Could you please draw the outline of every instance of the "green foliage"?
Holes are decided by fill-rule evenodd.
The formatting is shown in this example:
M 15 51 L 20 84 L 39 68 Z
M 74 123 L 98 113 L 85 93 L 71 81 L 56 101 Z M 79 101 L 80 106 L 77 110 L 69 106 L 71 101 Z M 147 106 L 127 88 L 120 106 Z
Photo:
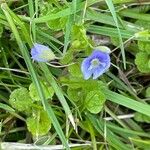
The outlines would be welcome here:
M 146 97 L 150 97 L 150 88 L 149 86 L 146 90 Z
M 30 132 L 35 136 L 39 135 L 43 135 L 47 134 L 51 127 L 51 122 L 46 111 L 40 109 L 42 108 L 40 103 L 35 103 L 36 101 L 40 101 L 40 98 L 34 84 L 32 82 L 29 87 L 30 92 L 25 88 L 21 87 L 21 88 L 15 90 L 11 93 L 9 101 L 13 108 L 27 115 L 28 116 L 26 120 L 27 127 Z M 45 84 L 47 83 L 41 82 L 42 88 L 47 99 L 52 97 L 54 94 L 54 90 L 50 87 L 49 87 Z M 38 108 L 39 110 L 36 109 Z M 34 115 L 31 115 L 32 114 Z
M 3 31 L 3 27 L 0 23 L 0 38 L 2 35 Z
M 71 48 L 76 50 L 79 51 L 83 50 L 89 53 L 92 46 L 92 42 L 88 37 L 86 33 L 86 29 L 85 29 L 84 25 L 74 25 L 71 33 L 71 39 L 72 43 Z
M 148 41 L 150 37 L 150 31 L 148 30 L 144 30 L 142 31 L 137 32 L 139 33 L 135 33 L 135 37 L 136 37 L 143 41 Z
M 67 64 L 71 62 L 72 62 L 73 58 L 73 51 L 72 50 L 68 50 L 64 57 L 59 61 L 63 64 Z
M 17 110 L 23 112 L 21 111 L 26 112 L 31 112 L 31 108 L 32 100 L 30 97 L 29 93 L 27 89 L 23 87 L 22 87 L 20 88 L 19 88 L 13 91 L 10 96 L 9 101 L 9 102 L 11 105 L 11 106 Z
M 150 42 L 144 41 L 138 41 L 138 45 L 139 51 L 136 55 L 135 63 L 140 72 L 146 73 L 150 73 Z
M 83 92 L 81 92 L 82 89 L 81 88 L 75 89 L 74 89 L 70 87 L 68 87 L 67 92 L 68 95 L 70 100 L 77 102 L 80 100 L 81 102 L 83 99 Z
M 120 150 L 139 149 L 148 150 L 150 136 L 148 132 L 147 123 L 150 123 L 150 107 L 148 103 L 150 95 L 149 79 L 150 67 L 150 23 L 149 7 L 147 3 L 141 2 L 141 5 L 134 5 L 134 0 L 119 0 L 107 1 L 100 3 L 96 0 L 76 0 L 72 1 L 68 0 L 45 0 L 8 1 L 7 3 L 3 0 L 0 10 L 0 101 L 0 105 L 1 130 L 0 134 L 4 142 L 13 141 L 20 142 L 26 142 L 26 132 L 31 131 L 33 143 L 38 138 L 37 144 L 50 146 L 53 144 L 63 143 L 65 149 L 91 149 L 95 150 L 100 149 Z M 111 70 L 99 79 L 95 80 L 84 80 L 81 71 L 81 62 L 96 48 L 105 50 L 109 50 L 102 46 L 107 46 L 112 50 L 110 55 L 111 57 Z M 35 63 L 31 59 L 30 51 L 34 43 L 41 43 L 51 47 L 57 56 L 61 58 L 48 62 L 57 65 L 56 68 L 49 66 L 45 63 Z M 80 147 L 69 148 L 73 140 L 77 141 L 82 139 L 89 141 L 92 144 L 87 143 L 87 145 L 76 142 Z M 134 110 L 135 114 L 135 118 L 125 119 L 118 119 L 118 114 L 126 115 L 130 114 Z M 102 110 L 114 120 L 105 121 Z M 126 2 L 130 2 L 130 7 L 122 10 L 122 7 Z M 123 68 L 123 64 L 126 59 L 126 69 Z M 122 47 L 114 51 L 118 45 Z M 103 107 L 106 100 L 107 99 L 106 107 Z M 142 73 L 137 72 L 138 68 Z M 8 103 L 8 96 L 10 96 L 9 103 Z M 45 134 L 49 135 L 41 138 Z M 135 55 L 135 61 L 132 59 Z M 93 42 L 98 43 L 96 46 Z M 134 67 L 136 63 L 137 69 Z M 144 99 L 145 103 L 141 103 Z M 54 127 L 51 129 L 52 123 Z M 122 51 L 123 60 L 121 56 Z M 28 89 L 22 87 L 29 87 Z M 25 125 L 22 121 L 27 123 Z M 78 130 L 77 134 L 75 129 Z
M 140 52 L 136 54 L 135 65 L 136 63 L 137 67 L 139 70 L 140 71 L 144 73 L 150 73 L 150 57 L 147 53 L 143 52 Z
M 149 150 L 150 144 L 150 140 L 148 139 L 143 139 L 131 138 L 132 144 L 133 142 L 136 146 L 137 144 L 138 149 L 137 147 L 138 150 L 140 149 L 145 150 Z
M 136 21 L 136 24 L 142 28 L 144 27 L 144 29 L 150 29 L 150 22 L 145 21 L 141 20 L 137 20 L 139 21 Z
M 46 112 L 47 111 L 42 110 L 40 111 L 35 111 L 33 114 L 33 116 L 27 118 L 26 122 L 28 130 L 35 136 L 40 135 L 40 136 L 43 135 L 47 134 L 48 132 L 51 128 L 51 122 Z
M 68 70 L 71 76 L 75 77 L 79 77 L 80 78 L 81 77 L 82 79 L 81 67 L 80 69 L 81 64 L 79 63 L 75 63 L 75 64 L 68 66 Z
M 67 86 L 67 92 L 69 99 L 75 102 L 77 106 L 78 106 L 82 109 L 87 108 L 91 113 L 95 113 L 95 114 L 100 112 L 106 99 L 105 96 L 102 91 L 106 86 L 102 81 L 92 80 L 83 80 L 82 76 L 81 78 L 77 77 L 73 77 L 74 73 L 75 70 L 75 72 L 77 71 L 72 68 L 72 70 L 71 75 L 69 79 L 67 78 L 61 78 L 61 80 L 62 84 Z M 75 67 L 77 67 L 76 65 Z M 78 75 L 77 73 L 76 75 Z
M 49 28 L 53 30 L 57 30 L 55 31 L 59 30 L 64 29 L 68 18 L 66 17 L 62 17 L 60 18 L 48 21 L 47 23 Z M 54 14 L 62 10 L 59 10 L 61 9 L 56 8 L 54 9 L 49 13 L 53 13 Z
M 53 88 L 48 85 L 44 82 L 41 82 L 42 89 L 45 95 L 45 98 L 48 99 L 52 99 L 53 95 L 54 95 L 54 91 Z M 40 101 L 41 100 L 39 96 L 39 93 L 38 93 L 34 84 L 35 83 L 31 83 L 29 87 L 29 93 L 33 101 Z
M 135 113 L 134 119 L 139 122 L 143 122 L 150 123 L 150 117 L 143 114 L 136 112 L 138 113 Z
M 103 92 L 96 90 L 92 91 L 91 91 L 88 93 L 87 94 L 85 101 L 85 107 L 92 113 L 96 114 L 100 112 L 103 107 L 103 105 L 106 99 L 105 94 L 104 96 Z
M 138 41 L 138 46 L 140 51 L 143 52 L 148 53 L 146 54 L 150 55 L 150 42 L 142 41 Z
M 119 44 L 119 38 L 117 37 L 111 37 L 111 41 L 114 46 L 118 46 Z
M 72 61 L 75 55 L 76 56 L 80 51 L 84 51 L 87 55 L 90 54 L 93 46 L 92 46 L 93 44 L 92 40 L 89 39 L 86 33 L 86 27 L 85 29 L 84 25 L 75 25 L 72 27 L 71 36 L 71 45 L 69 49 L 61 61 L 61 63 L 66 64 Z

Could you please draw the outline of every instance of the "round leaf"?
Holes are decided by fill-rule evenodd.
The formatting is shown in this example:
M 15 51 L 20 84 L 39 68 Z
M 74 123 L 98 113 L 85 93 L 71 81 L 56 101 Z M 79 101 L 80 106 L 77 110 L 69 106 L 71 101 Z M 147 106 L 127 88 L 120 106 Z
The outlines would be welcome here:
M 150 56 L 145 52 L 141 52 L 137 53 L 135 61 L 135 65 L 136 64 L 139 71 L 145 73 L 150 73 L 150 65 L 149 67 Z
M 96 91 L 92 91 L 87 94 L 85 101 L 85 107 L 92 113 L 96 114 L 100 112 L 106 99 L 105 95 L 100 91 L 94 90 Z
M 47 83 L 42 83 L 41 81 L 41 85 L 46 99 L 49 99 L 53 97 L 54 93 L 54 92 L 53 88 L 48 86 L 48 85 L 45 84 Z M 40 101 L 40 98 L 35 86 L 32 82 L 29 87 L 29 93 L 31 97 L 34 101 Z
M 39 111 L 34 114 L 34 116 L 27 118 L 26 122 L 28 130 L 33 134 L 31 135 L 43 135 L 47 134 L 51 127 L 51 121 L 48 116 L 46 112 L 47 111 L 42 110 L 42 111 L 39 112 Z
M 10 96 L 9 102 L 13 108 L 14 108 L 19 111 L 23 111 L 30 112 L 31 110 L 32 99 L 30 97 L 29 93 L 27 89 L 23 87 L 19 88 L 13 91 Z

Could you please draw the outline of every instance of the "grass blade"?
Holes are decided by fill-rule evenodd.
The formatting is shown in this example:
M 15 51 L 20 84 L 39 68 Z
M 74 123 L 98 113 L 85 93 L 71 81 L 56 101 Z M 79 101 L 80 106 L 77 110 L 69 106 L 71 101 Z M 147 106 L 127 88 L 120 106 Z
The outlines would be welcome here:
M 109 90 L 104 89 L 104 93 L 105 93 L 107 99 L 113 102 L 126 107 L 141 113 L 146 115 L 149 116 L 150 116 L 150 106 L 148 104 L 144 104 L 140 102 L 138 102 L 132 99 L 119 94 L 111 91 Z
M 122 56 L 123 61 L 124 65 L 125 70 L 126 68 L 126 63 L 125 54 L 123 42 L 120 29 L 119 30 L 119 26 L 118 22 L 117 17 L 113 3 L 111 0 L 105 0 L 106 3 L 112 15 L 117 28 L 118 33 L 119 37 L 120 45 Z

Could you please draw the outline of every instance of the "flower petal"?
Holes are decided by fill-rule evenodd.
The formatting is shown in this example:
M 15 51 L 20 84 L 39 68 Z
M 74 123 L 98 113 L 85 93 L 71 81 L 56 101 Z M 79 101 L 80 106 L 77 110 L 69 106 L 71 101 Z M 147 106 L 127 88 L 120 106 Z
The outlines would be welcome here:
M 81 70 L 83 74 L 85 80 L 89 79 L 92 75 L 92 71 L 90 69 L 89 71 L 90 63 L 90 59 L 89 58 L 85 58 L 82 63 L 81 66 Z
M 34 46 L 35 49 L 40 50 L 49 50 L 49 47 L 46 46 L 41 44 L 35 43 Z
M 108 53 L 103 52 L 99 50 L 94 50 L 91 56 L 94 58 L 92 59 L 97 58 L 101 61 L 100 62 L 104 63 L 102 62 L 110 62 L 110 57 Z
M 100 76 L 107 71 L 110 66 L 110 58 L 109 53 L 106 53 L 99 50 L 94 50 L 91 55 L 83 60 L 81 67 L 82 72 L 84 76 L 84 79 L 89 79 L 93 74 L 93 79 L 97 79 Z M 93 59 L 98 59 L 100 63 L 97 65 L 99 66 L 93 67 L 91 63 Z
M 49 47 L 39 44 L 35 43 L 33 48 L 31 50 L 32 59 L 36 61 L 42 62 L 46 62 L 50 60 L 55 59 L 55 55 L 54 54 Z
M 100 76 L 107 71 L 110 66 L 110 63 L 106 64 L 105 67 L 103 66 L 102 65 L 92 70 L 93 74 L 93 79 L 96 79 Z

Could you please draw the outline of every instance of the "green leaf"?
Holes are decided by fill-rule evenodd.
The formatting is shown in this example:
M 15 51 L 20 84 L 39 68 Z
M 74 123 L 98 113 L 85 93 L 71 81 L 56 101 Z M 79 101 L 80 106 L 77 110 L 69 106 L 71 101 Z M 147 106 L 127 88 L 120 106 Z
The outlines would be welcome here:
M 53 97 L 54 93 L 54 92 L 53 88 L 47 85 L 46 84 L 45 82 L 41 82 L 41 85 L 46 99 L 51 99 Z M 40 101 L 41 100 L 38 92 L 36 89 L 36 85 L 35 87 L 34 83 L 31 83 L 29 87 L 29 93 L 33 101 Z
M 73 59 L 73 51 L 69 49 L 64 56 L 60 61 L 62 64 L 66 64 L 70 63 Z
M 90 92 L 88 91 L 95 90 L 100 90 L 107 87 L 105 85 L 102 81 L 93 80 L 92 79 L 90 80 L 84 80 L 83 78 L 73 77 L 68 78 L 64 77 L 63 77 L 59 80 L 61 80 L 62 84 L 72 88 L 75 89 L 82 88 L 87 91 Z
M 149 30 L 142 30 L 144 31 L 140 31 L 136 33 L 135 32 L 135 37 L 143 41 L 149 41 L 150 35 L 150 34 Z
M 142 52 L 140 52 L 136 54 L 135 64 L 136 64 L 139 71 L 145 73 L 150 73 L 150 67 L 149 63 L 150 59 L 150 55 L 146 54 L 148 53 Z
M 4 111 L 15 112 L 15 110 L 9 106 L 5 104 L 1 103 L 0 104 L 0 108 L 6 110 Z
M 82 77 L 81 68 L 80 70 L 80 65 L 81 64 L 78 63 L 68 66 L 68 70 L 71 75 L 75 77 Z
M 150 42 L 142 41 L 138 41 L 138 46 L 140 51 L 147 52 L 145 53 L 150 54 Z
M 71 33 L 71 37 L 72 43 L 71 47 L 72 49 L 76 49 L 78 51 L 84 50 L 89 47 L 90 47 L 91 43 L 90 45 L 90 41 L 86 34 L 86 30 L 84 26 L 82 25 L 74 25 Z
M 64 29 L 67 21 L 67 17 L 62 17 L 60 18 L 56 18 L 58 19 L 51 20 L 47 22 L 48 27 L 53 30 L 59 30 Z M 54 9 L 49 13 L 54 14 L 55 14 L 61 10 L 57 8 Z
M 111 37 L 111 42 L 114 46 L 118 46 L 119 45 L 119 41 L 118 37 Z
M 146 90 L 146 97 L 150 97 L 150 88 L 149 86 Z
M 59 30 L 64 29 L 67 19 L 68 18 L 61 18 L 59 19 L 51 20 L 48 22 L 47 23 L 49 28 L 53 30 L 57 30 L 55 31 Z
M 135 113 L 134 119 L 139 122 L 143 122 L 150 123 L 150 117 L 146 115 L 139 113 Z
M 28 118 L 27 118 L 26 122 L 28 130 L 33 134 L 31 135 L 44 135 L 48 133 L 48 132 L 51 128 L 51 120 L 49 118 L 47 113 L 45 112 L 47 111 L 41 110 L 43 111 L 38 111 L 33 114 L 33 116 L 32 116 Z
M 120 43 L 121 52 L 124 66 L 125 70 L 126 68 L 126 61 L 124 48 L 121 32 L 119 26 L 119 25 L 118 21 L 117 16 L 113 2 L 108 0 L 105 0 L 106 3 L 111 13 L 114 20 L 114 22 L 117 28 L 119 41 Z
M 131 142 L 139 147 L 137 149 L 149 150 L 150 146 L 150 140 L 149 139 L 145 140 L 140 139 L 130 138 Z
M 92 113 L 96 114 L 100 112 L 103 107 L 103 105 L 106 99 L 105 95 L 100 91 L 96 90 L 89 92 L 86 97 L 85 102 L 85 107 Z
M 81 92 L 82 89 L 81 88 L 75 89 L 69 87 L 67 90 L 67 93 L 69 97 L 70 100 L 71 98 L 71 100 L 76 102 L 80 100 L 80 102 L 83 98 L 83 92 Z
M 13 91 L 10 96 L 9 102 L 13 108 L 17 109 L 15 110 L 29 112 L 31 111 L 32 98 L 31 100 L 29 93 L 27 89 L 23 87 L 19 88 Z
M 113 102 L 126 107 L 141 113 L 146 115 L 149 116 L 150 116 L 150 106 L 148 104 L 144 104 L 140 102 L 136 101 L 132 99 L 117 93 L 111 91 L 106 89 L 103 89 L 103 91 L 107 99 Z
M 140 19 L 141 20 L 138 20 L 134 23 L 136 24 L 140 27 L 146 29 L 150 29 L 150 22 L 149 21 L 145 21 Z

